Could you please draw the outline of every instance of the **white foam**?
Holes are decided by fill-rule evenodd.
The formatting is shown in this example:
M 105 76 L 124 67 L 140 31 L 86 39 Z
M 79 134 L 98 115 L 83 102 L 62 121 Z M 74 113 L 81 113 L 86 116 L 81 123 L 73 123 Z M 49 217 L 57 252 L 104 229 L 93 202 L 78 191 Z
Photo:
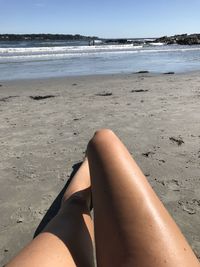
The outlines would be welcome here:
M 0 48 L 0 63 L 13 62 L 37 60 L 50 60 L 62 58 L 84 57 L 103 56 L 108 54 L 112 55 L 116 54 L 121 54 L 158 53 L 180 52 L 195 51 L 200 51 L 200 46 L 196 47 L 167 46 L 162 49 L 159 48 L 159 46 L 152 50 L 150 47 L 136 46 L 131 45 L 119 45 L 87 46 L 67 46 L 59 47 L 61 46 L 49 47 L 44 47 L 22 48 Z
M 91 52 L 95 51 L 114 50 L 119 50 L 134 49 L 138 49 L 143 47 L 141 46 L 133 46 L 132 44 L 130 45 L 106 45 L 98 46 L 100 45 L 88 46 L 64 46 L 44 47 L 38 47 L 18 48 L 12 48 L 14 47 L 6 48 L 0 48 L 0 54 L 8 54 L 8 53 L 12 54 L 16 53 L 18 54 L 25 53 L 29 54 L 32 53 L 36 53 L 55 52 L 74 52 L 83 51 L 81 52 L 88 51 L 88 52 L 91 51 Z
M 159 42 L 157 43 L 149 43 L 149 45 L 154 46 L 162 46 L 166 44 L 164 43 Z
M 100 56 L 100 54 L 99 52 L 86 52 L 84 53 L 65 53 L 53 54 L 55 53 L 49 54 L 36 54 L 20 55 L 16 55 L 0 56 L 0 61 L 7 61 L 7 59 L 10 63 L 10 61 L 15 62 L 15 60 L 19 60 L 34 59 L 32 60 L 45 59 L 43 60 L 54 58 L 70 58 L 79 57 Z M 112 50 L 112 54 L 115 54 L 136 53 L 139 51 L 113 51 Z M 111 52 L 109 51 L 105 51 L 101 53 L 101 55 L 103 55 L 110 54 Z

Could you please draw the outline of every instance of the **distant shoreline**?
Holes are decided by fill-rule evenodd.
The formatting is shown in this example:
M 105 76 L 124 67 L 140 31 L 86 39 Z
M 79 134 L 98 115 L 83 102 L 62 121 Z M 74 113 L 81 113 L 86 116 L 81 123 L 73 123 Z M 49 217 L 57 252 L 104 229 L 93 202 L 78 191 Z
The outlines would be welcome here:
M 73 35 L 71 34 L 45 34 L 41 33 L 43 34 L 0 34 L 0 42 L 3 41 L 58 41 L 88 41 L 101 40 L 105 42 L 106 43 L 127 44 L 134 43 L 132 44 L 153 43 L 175 44 L 182 45 L 199 45 L 200 43 L 200 34 L 197 33 L 188 35 L 187 33 L 170 36 L 164 36 L 157 38 L 104 38 L 100 38 L 96 36 L 86 36 L 78 34 Z
M 87 40 L 98 39 L 98 37 L 92 36 L 85 36 L 78 34 L 73 35 L 71 34 L 0 34 L 0 41 L 31 41 L 35 40 L 39 41 L 43 40 L 44 41 L 50 40 L 54 41 L 59 40 Z

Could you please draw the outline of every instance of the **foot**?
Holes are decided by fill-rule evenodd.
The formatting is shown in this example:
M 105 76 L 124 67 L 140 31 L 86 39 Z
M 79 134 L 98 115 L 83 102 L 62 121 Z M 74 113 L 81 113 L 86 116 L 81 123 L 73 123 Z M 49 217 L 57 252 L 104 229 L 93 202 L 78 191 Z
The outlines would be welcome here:
M 90 209 L 91 203 L 91 185 L 89 169 L 87 157 L 85 159 L 80 167 L 72 179 L 70 183 L 63 196 L 62 202 L 62 206 L 64 206 L 66 202 L 67 203 L 75 203 L 86 204 L 89 209 Z

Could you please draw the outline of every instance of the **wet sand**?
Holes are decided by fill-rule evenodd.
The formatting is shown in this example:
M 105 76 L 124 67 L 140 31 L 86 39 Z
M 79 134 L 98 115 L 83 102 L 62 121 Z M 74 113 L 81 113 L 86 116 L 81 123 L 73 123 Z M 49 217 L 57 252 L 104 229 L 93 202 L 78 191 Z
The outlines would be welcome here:
M 83 159 L 87 143 L 97 128 L 110 128 L 116 132 L 126 145 L 146 175 L 149 181 L 179 226 L 196 253 L 200 256 L 200 116 L 200 73 L 195 73 L 168 75 L 164 74 L 154 75 L 150 73 L 77 77 L 36 80 L 30 80 L 6 82 L 0 82 L 0 131 L 0 219 L 0 265 L 4 264 L 32 238 L 36 228 L 53 201 L 67 181 L 72 170 L 72 166 Z

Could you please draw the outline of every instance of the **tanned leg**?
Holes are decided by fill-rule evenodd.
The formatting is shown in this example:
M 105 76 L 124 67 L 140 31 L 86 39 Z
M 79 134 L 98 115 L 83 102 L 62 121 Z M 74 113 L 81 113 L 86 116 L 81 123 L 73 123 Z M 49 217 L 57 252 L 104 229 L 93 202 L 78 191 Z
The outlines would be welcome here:
M 199 267 L 199 263 L 190 247 L 174 221 L 158 198 L 140 169 L 125 147 L 114 133 L 109 130 L 99 130 L 89 143 L 87 151 L 92 187 L 92 194 L 94 210 L 94 221 L 97 261 L 98 266 L 103 267 L 115 266 L 124 267 L 128 266 L 141 267 Z
M 94 266 L 93 255 L 93 247 L 92 243 L 93 239 L 93 225 L 90 214 L 90 199 L 91 195 L 90 186 L 90 179 L 87 159 L 85 160 L 78 171 L 73 178 L 63 198 L 62 206 L 58 214 L 48 225 L 44 231 L 40 234 L 27 246 L 6 266 L 9 267 L 57 267 L 88 266 L 86 267 Z

